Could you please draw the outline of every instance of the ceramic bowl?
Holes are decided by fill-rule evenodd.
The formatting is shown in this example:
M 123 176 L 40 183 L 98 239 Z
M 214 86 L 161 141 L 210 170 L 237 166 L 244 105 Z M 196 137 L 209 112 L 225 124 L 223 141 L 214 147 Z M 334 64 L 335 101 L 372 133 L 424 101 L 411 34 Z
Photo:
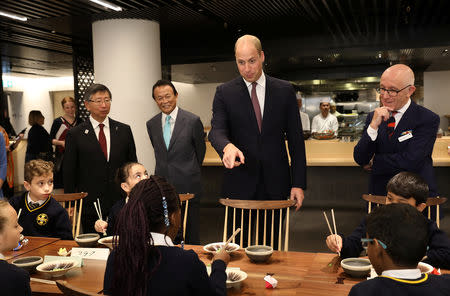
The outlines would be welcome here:
M 215 242 L 217 243 L 212 243 L 208 244 L 203 247 L 204 251 L 211 253 L 214 253 L 218 251 L 225 243 L 223 242 Z M 233 243 L 229 243 L 226 251 L 229 253 L 239 250 L 240 246 L 237 244 Z
M 428 264 L 423 262 L 419 262 L 418 264 L 418 268 L 420 269 L 422 273 L 430 273 L 433 271 L 434 267 Z
M 89 233 L 85 234 L 82 234 L 75 237 L 75 240 L 80 247 L 85 247 L 89 248 L 90 247 L 94 247 L 97 245 L 97 241 L 100 239 L 100 235 L 96 233 Z
M 71 259 L 60 259 L 62 260 L 57 260 L 41 264 L 36 267 L 36 270 L 41 273 L 46 274 L 52 277 L 59 277 L 63 275 L 76 266 L 76 261 Z
M 361 258 L 348 258 L 341 261 L 341 265 L 345 273 L 353 277 L 360 277 L 358 278 L 364 277 L 369 275 L 371 268 L 371 264 L 369 259 Z
M 249 257 L 251 261 L 258 262 L 264 262 L 268 260 L 271 256 L 273 252 L 273 248 L 269 246 L 259 245 L 255 245 L 245 248 L 245 252 L 248 257 Z
M 226 270 L 227 277 L 226 284 L 227 288 L 239 287 L 242 281 L 244 281 L 247 277 L 247 273 L 240 270 Z
M 113 248 L 113 236 L 107 236 L 109 237 L 105 237 L 98 240 L 98 243 L 106 246 L 112 250 Z
M 24 269 L 30 273 L 28 274 L 32 274 L 36 272 L 36 267 L 43 262 L 43 258 L 39 256 L 28 256 L 30 257 L 25 257 L 13 260 L 12 263 L 13 264 Z

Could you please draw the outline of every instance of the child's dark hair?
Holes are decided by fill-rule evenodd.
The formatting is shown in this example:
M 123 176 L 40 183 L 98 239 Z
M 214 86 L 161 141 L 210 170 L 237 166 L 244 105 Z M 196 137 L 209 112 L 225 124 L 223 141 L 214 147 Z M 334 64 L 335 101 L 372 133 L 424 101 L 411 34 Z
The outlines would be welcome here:
M 115 180 L 118 186 L 120 187 L 120 184 L 126 182 L 126 181 L 130 175 L 130 169 L 135 165 L 141 165 L 140 163 L 136 162 L 128 162 L 126 163 L 116 171 Z M 126 197 L 127 194 L 126 193 L 121 187 L 120 189 L 122 197 Z
M 120 212 L 116 226 L 116 232 L 119 237 L 119 241 L 115 243 L 115 247 L 113 291 L 113 295 L 147 295 L 147 284 L 153 273 L 159 266 L 160 258 L 159 251 L 153 245 L 153 239 L 150 232 L 157 232 L 167 235 L 169 228 L 165 222 L 165 218 L 163 202 L 164 196 L 167 204 L 168 217 L 180 210 L 180 201 L 174 187 L 166 182 L 164 178 L 157 176 L 152 176 L 148 179 L 142 180 L 134 186 L 130 193 L 130 197 L 129 201 Z M 150 271 L 149 262 L 153 262 L 153 267 Z
M 414 173 L 408 172 L 400 172 L 390 179 L 387 185 L 387 191 L 403 197 L 407 199 L 411 197 L 415 199 L 417 206 L 421 203 L 426 203 L 429 193 L 429 188 L 426 182 L 418 175 Z
M 416 268 L 418 263 L 426 253 L 428 241 L 428 224 L 426 218 L 415 208 L 408 204 L 389 204 L 375 209 L 367 218 L 367 233 L 370 238 L 375 238 L 386 244 L 386 251 L 394 263 L 401 267 L 410 268 Z
M 41 160 L 43 159 L 36 159 L 30 161 L 25 164 L 24 175 L 24 180 L 28 182 L 29 183 L 31 183 L 33 178 L 51 174 L 52 173 L 53 173 L 54 164 L 52 162 Z

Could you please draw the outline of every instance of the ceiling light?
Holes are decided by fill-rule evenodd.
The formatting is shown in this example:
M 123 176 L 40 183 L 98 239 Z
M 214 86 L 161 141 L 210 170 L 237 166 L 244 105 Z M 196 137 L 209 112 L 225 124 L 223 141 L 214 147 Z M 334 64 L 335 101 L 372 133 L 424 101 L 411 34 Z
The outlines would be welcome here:
M 15 14 L 10 13 L 2 11 L 0 11 L 0 15 L 6 17 L 17 20 L 23 21 L 27 21 L 27 17 L 22 16 Z
M 447 56 L 449 51 L 448 49 L 444 49 L 441 54 L 443 56 Z
M 324 61 L 320 58 L 320 57 L 316 59 L 320 62 Z
M 382 54 L 380 53 L 378 53 L 378 58 L 381 58 L 382 56 Z
M 113 4 L 106 1 L 100 0 L 90 0 L 90 1 L 98 4 L 107 8 L 117 11 L 122 11 L 122 8 L 119 6 Z

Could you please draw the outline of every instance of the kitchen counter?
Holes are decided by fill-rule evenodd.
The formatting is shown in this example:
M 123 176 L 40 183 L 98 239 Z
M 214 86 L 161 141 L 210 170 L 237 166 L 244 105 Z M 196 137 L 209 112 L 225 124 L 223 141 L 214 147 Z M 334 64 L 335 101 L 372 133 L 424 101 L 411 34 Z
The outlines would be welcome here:
M 353 150 L 357 142 L 343 142 L 335 139 L 331 140 L 312 140 L 305 140 L 306 157 L 308 166 L 358 166 L 353 159 Z M 450 136 L 437 138 L 435 144 L 432 157 L 434 166 L 441 167 L 450 167 L 450 156 L 447 152 L 447 148 L 450 143 Z M 203 166 L 223 166 L 219 156 L 209 142 L 206 142 L 206 153 Z

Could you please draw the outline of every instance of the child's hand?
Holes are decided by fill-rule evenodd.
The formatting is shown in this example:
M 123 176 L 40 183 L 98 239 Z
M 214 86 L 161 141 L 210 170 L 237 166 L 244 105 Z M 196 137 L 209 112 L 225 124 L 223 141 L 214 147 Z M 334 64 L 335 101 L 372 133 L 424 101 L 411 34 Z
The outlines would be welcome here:
M 336 253 L 341 251 L 342 247 L 342 237 L 339 235 L 329 235 L 326 240 L 326 243 L 328 247 L 331 251 Z
M 99 219 L 99 220 L 96 221 L 94 227 L 97 232 L 102 233 L 106 231 L 108 224 L 107 222 Z
M 225 263 L 227 266 L 230 260 L 230 255 L 226 252 L 225 248 L 221 248 L 218 252 L 216 252 L 214 256 L 213 261 L 217 260 L 221 260 L 225 262 Z

